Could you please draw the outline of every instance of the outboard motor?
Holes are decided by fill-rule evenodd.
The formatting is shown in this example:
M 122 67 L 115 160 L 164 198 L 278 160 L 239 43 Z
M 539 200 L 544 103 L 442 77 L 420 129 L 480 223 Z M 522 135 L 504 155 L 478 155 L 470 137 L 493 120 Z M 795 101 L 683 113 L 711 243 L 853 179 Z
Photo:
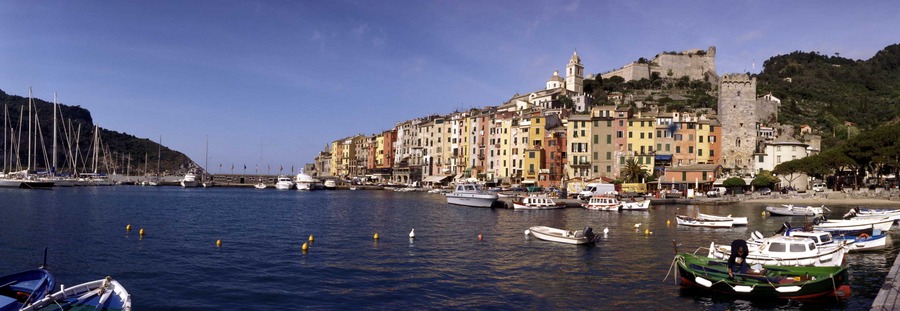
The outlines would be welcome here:
M 585 237 L 587 237 L 588 240 L 593 242 L 595 238 L 596 237 L 592 231 L 592 228 L 588 226 L 587 226 L 583 229 L 583 233 Z
M 764 240 L 764 236 L 758 231 L 754 231 L 751 235 L 751 241 L 757 242 L 761 242 Z

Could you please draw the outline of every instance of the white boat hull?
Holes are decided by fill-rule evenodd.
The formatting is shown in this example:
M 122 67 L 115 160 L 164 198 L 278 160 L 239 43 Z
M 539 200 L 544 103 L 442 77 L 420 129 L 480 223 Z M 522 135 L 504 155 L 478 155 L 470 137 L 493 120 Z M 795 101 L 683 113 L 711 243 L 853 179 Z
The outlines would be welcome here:
M 195 181 L 182 180 L 180 183 L 182 188 L 192 188 L 197 187 L 200 185 L 199 181 L 193 180 Z
M 499 198 L 495 195 L 489 195 L 467 194 L 459 194 L 450 193 L 446 194 L 448 204 L 476 207 L 491 207 Z
M 61 304 L 66 305 L 68 304 L 81 307 L 91 307 L 84 309 L 109 310 L 116 310 L 131 311 L 131 296 L 118 281 L 108 278 L 80 284 L 71 287 L 63 288 L 58 292 L 48 295 L 28 306 L 20 309 L 24 311 L 33 311 L 48 308 L 54 308 Z
M 703 219 L 718 220 L 725 220 L 729 219 L 732 220 L 732 226 L 744 226 L 748 225 L 748 217 L 740 217 L 724 216 L 720 216 L 707 214 L 699 213 L 697 218 Z
M 749 254 L 746 259 L 748 264 L 753 265 L 753 264 L 787 266 L 842 266 L 845 254 L 849 249 L 842 244 L 819 247 L 814 251 L 799 253 L 786 253 L 782 252 L 774 253 L 764 253 L 759 250 L 764 246 L 751 246 Z M 724 260 L 729 259 L 731 248 L 729 245 L 716 245 L 713 241 L 709 248 L 708 257 Z M 808 241 L 813 244 L 813 241 L 805 238 L 797 238 Z
M 733 220 L 727 219 L 712 219 L 692 218 L 680 215 L 676 215 L 677 224 L 681 226 L 695 227 L 718 228 L 731 228 L 733 225 Z
M 528 229 L 528 233 L 537 238 L 543 240 L 556 242 L 570 244 L 586 244 L 591 242 L 591 239 L 583 234 L 582 230 L 572 231 L 542 226 L 535 226 Z
M 649 210 L 650 200 L 642 200 L 644 201 L 632 202 L 621 202 L 621 210 Z

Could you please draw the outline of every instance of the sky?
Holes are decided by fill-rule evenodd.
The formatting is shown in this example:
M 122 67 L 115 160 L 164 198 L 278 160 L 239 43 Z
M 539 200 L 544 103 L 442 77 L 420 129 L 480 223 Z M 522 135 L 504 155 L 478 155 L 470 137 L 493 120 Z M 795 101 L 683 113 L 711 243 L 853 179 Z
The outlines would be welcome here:
M 900 43 L 900 1 L 787 1 L 405 1 L 383 0 L 347 1 L 202 1 L 0 1 L 0 88 L 8 94 L 26 96 L 31 86 L 35 97 L 51 102 L 56 91 L 62 104 L 86 107 L 100 127 L 157 141 L 186 155 L 213 173 L 227 173 L 231 166 L 301 168 L 334 140 L 360 134 L 381 133 L 408 119 L 502 104 L 513 96 L 542 89 L 554 70 L 562 72 L 576 50 L 588 75 L 610 71 L 643 57 L 650 59 L 660 52 L 716 47 L 717 74 L 759 72 L 765 59 L 797 50 L 866 60 L 888 45 Z

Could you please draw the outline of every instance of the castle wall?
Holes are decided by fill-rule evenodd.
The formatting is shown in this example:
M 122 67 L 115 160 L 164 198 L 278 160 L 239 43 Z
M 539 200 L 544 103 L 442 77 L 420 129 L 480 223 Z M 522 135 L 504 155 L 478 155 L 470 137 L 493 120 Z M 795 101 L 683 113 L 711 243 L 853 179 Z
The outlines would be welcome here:
M 759 121 L 763 124 L 772 125 L 777 123 L 777 112 L 780 105 L 780 102 L 765 99 L 765 97 L 762 97 L 757 100 L 757 112 L 759 117 Z
M 716 73 L 715 62 L 715 47 L 709 47 L 711 48 L 702 55 L 698 54 L 700 51 L 686 51 L 679 54 L 660 54 L 655 57 L 652 62 L 656 64 L 659 68 L 660 77 L 664 78 L 668 77 L 668 71 L 671 70 L 673 74 L 671 77 L 677 79 L 686 76 L 693 80 L 703 80 L 707 72 Z
M 646 79 L 650 79 L 650 71 L 649 64 L 643 63 L 638 63 L 634 62 L 624 66 L 624 67 L 601 75 L 602 78 L 608 79 L 614 76 L 620 76 L 626 81 Z
M 756 85 L 756 78 L 751 78 L 745 74 L 724 75 L 720 80 L 719 89 L 718 113 L 722 129 L 722 140 L 721 145 L 722 151 L 723 167 L 748 172 L 754 170 L 753 156 L 757 142 L 756 126 L 759 121 L 757 110 Z

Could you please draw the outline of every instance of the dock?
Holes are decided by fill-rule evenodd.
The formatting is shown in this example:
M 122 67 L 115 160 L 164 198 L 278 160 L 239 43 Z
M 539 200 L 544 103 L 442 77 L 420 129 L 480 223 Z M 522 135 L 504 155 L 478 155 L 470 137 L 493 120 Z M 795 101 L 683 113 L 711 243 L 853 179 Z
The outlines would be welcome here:
M 894 263 L 886 276 L 883 284 L 872 304 L 871 310 L 875 311 L 878 310 L 896 310 L 900 305 L 898 305 L 898 301 L 900 301 L 900 260 L 895 259 Z

